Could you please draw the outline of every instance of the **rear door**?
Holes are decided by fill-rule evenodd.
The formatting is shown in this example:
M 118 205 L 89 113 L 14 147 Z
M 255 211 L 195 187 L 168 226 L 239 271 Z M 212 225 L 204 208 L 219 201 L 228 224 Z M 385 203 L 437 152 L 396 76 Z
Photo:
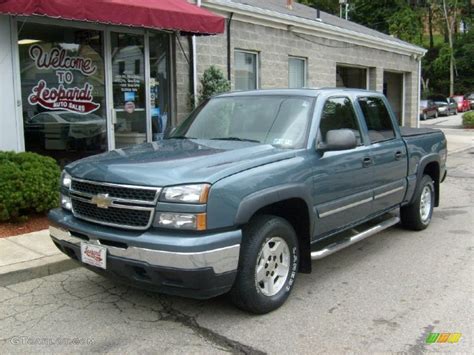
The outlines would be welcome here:
M 359 110 L 365 122 L 370 143 L 371 156 L 373 167 L 373 186 L 374 192 L 373 213 L 388 209 L 402 202 L 405 192 L 407 184 L 406 178 L 407 174 L 407 151 L 406 146 L 399 132 L 394 126 L 396 121 L 386 101 L 382 96 L 370 96 L 358 97 L 357 101 Z

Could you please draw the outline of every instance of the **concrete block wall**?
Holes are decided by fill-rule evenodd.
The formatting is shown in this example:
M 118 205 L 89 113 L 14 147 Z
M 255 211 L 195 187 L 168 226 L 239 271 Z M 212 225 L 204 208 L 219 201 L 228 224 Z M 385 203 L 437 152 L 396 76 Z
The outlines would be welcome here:
M 235 49 L 254 51 L 259 53 L 259 88 L 283 88 L 288 87 L 288 56 L 296 56 L 306 58 L 307 62 L 307 87 L 336 87 L 336 66 L 340 64 L 360 66 L 366 67 L 369 71 L 369 89 L 379 91 L 383 91 L 383 76 L 384 70 L 396 71 L 405 74 L 405 126 L 416 126 L 418 109 L 417 104 L 417 98 L 418 62 L 411 56 L 359 46 L 312 35 L 296 33 L 285 28 L 278 28 L 246 22 L 240 19 L 234 19 L 231 23 L 231 68 L 233 68 Z M 215 36 L 203 37 L 197 37 L 198 76 L 200 77 L 205 69 L 212 65 L 218 66 L 227 76 L 227 33 Z M 178 102 L 178 121 L 184 118 L 188 111 L 182 102 Z M 177 82 L 178 96 L 182 96 L 181 90 L 189 90 L 189 82 Z M 231 84 L 234 89 L 233 71 L 231 69 Z M 182 62 L 177 51 L 177 61 Z M 180 69 L 186 69 L 180 65 Z

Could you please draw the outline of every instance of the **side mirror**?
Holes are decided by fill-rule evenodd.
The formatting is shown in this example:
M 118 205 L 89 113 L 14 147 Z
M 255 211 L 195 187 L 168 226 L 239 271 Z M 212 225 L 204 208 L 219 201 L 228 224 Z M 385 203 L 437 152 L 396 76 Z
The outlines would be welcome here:
M 326 143 L 322 143 L 318 144 L 318 150 L 323 152 L 326 151 L 336 151 L 352 149 L 357 147 L 357 139 L 353 131 L 349 129 L 340 129 L 336 130 L 331 130 L 327 132 L 326 137 Z

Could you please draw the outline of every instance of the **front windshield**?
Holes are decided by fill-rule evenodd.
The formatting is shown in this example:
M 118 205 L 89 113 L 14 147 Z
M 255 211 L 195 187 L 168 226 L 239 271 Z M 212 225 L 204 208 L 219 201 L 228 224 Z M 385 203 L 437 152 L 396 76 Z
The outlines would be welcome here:
M 249 141 L 257 143 L 270 144 L 286 148 L 302 148 L 305 144 L 310 117 L 315 99 L 310 97 L 288 96 L 230 96 L 214 98 L 199 108 L 166 139 L 181 138 L 215 140 L 224 140 Z

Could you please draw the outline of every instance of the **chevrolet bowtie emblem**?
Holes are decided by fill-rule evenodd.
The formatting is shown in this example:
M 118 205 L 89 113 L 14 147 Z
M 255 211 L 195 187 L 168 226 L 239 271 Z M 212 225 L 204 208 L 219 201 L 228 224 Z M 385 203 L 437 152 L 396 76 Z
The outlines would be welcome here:
M 98 194 L 94 196 L 93 196 L 91 200 L 91 203 L 96 204 L 98 208 L 101 208 L 106 209 L 112 205 L 112 200 L 110 199 L 108 194 Z

